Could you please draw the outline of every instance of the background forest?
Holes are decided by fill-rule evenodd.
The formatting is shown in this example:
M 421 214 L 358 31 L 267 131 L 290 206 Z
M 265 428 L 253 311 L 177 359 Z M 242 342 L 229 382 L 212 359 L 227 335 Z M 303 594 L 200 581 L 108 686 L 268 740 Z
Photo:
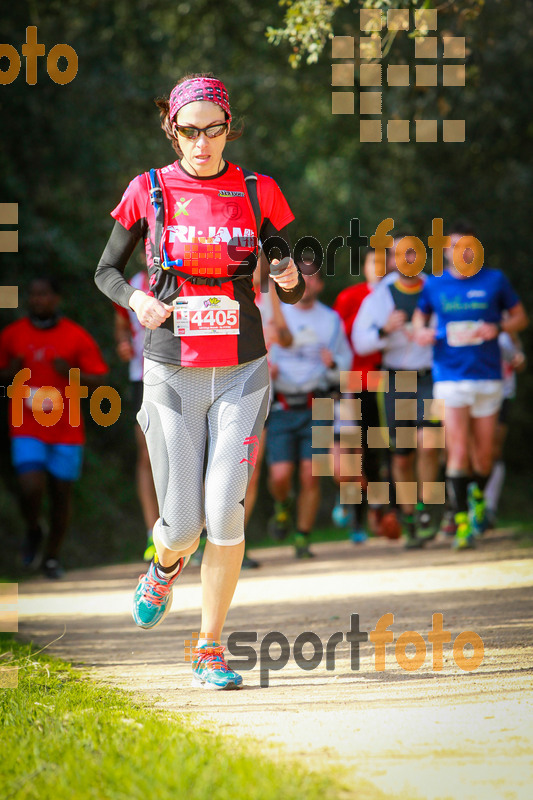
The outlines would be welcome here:
M 143 541 L 143 526 L 134 486 L 133 416 L 129 410 L 127 370 L 114 353 L 112 305 L 95 288 L 93 274 L 113 223 L 109 215 L 132 176 L 172 161 L 175 155 L 160 128 L 154 98 L 167 94 L 183 73 L 211 70 L 228 85 L 234 117 L 244 124 L 244 137 L 228 145 L 227 156 L 243 166 L 276 177 L 295 214 L 294 239 L 310 234 L 326 245 L 335 235 L 348 236 L 350 218 L 359 217 L 363 234 L 371 236 L 380 220 L 392 216 L 397 227 L 427 241 L 433 217 L 472 219 L 485 250 L 486 263 L 506 271 L 529 312 L 533 313 L 533 282 L 531 278 L 531 192 L 533 187 L 532 52 L 533 7 L 530 1 L 495 0 L 439 3 L 312 1 L 280 4 L 277 0 L 243 0 L 171 2 L 167 0 L 21 0 L 3 7 L 0 39 L 21 51 L 28 25 L 35 25 L 47 53 L 56 43 L 68 43 L 78 53 L 79 71 L 74 81 L 61 87 L 48 77 L 45 57 L 38 60 L 37 85 L 26 84 L 24 58 L 18 79 L 0 87 L 0 202 L 19 203 L 19 253 L 0 253 L 1 284 L 20 286 L 21 306 L 18 311 L 0 309 L 1 327 L 24 311 L 24 290 L 33 274 L 54 273 L 63 290 L 63 312 L 89 329 L 100 343 L 111 370 L 108 381 L 125 398 L 120 421 L 108 428 L 98 427 L 86 413 L 88 437 L 84 474 L 76 488 L 75 515 L 65 555 L 70 566 L 139 557 Z M 355 115 L 331 114 L 331 33 L 359 37 L 359 12 L 362 7 L 422 8 L 439 10 L 439 33 L 467 37 L 466 87 L 409 87 L 383 89 L 383 119 L 438 119 L 466 119 L 465 143 L 360 143 L 357 101 Z M 533 379 L 530 372 L 521 376 L 507 448 L 508 480 L 504 515 L 529 520 L 533 509 L 527 478 L 531 463 Z M 6 427 L 7 401 L 1 403 L 0 567 L 5 566 L 21 532 L 9 464 Z M 338 252 L 335 275 L 327 278 L 323 300 L 329 303 L 351 280 L 347 247 Z M 382 64 L 415 64 L 413 37 L 403 31 L 394 38 Z M 262 537 L 271 503 L 265 491 L 254 516 L 250 539 Z M 130 275 L 140 267 L 140 248 L 130 263 Z M 531 330 L 522 336 L 531 361 Z M 326 491 L 323 518 L 328 519 L 330 492 Z

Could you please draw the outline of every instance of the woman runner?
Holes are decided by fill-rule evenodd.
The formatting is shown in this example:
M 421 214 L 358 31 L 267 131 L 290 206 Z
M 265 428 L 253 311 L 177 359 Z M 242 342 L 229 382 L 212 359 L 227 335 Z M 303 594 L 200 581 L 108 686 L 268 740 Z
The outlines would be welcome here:
M 156 172 L 164 203 L 165 217 L 159 252 L 154 252 L 156 216 L 151 199 L 151 180 L 147 172 L 133 179 L 112 214 L 116 222 L 95 274 L 96 285 L 114 302 L 132 309 L 146 329 L 144 351 L 144 395 L 138 419 L 146 437 L 158 499 L 160 517 L 152 530 L 157 553 L 134 593 L 133 619 L 141 628 L 150 629 L 161 623 L 171 606 L 172 588 L 198 543 L 205 520 L 208 537 L 201 569 L 202 593 L 201 633 L 193 657 L 193 685 L 218 689 L 241 688 L 242 677 L 227 667 L 221 643 L 222 630 L 239 575 L 244 548 L 244 501 L 269 403 L 269 381 L 261 318 L 254 300 L 252 274 L 256 264 L 257 244 L 255 214 L 242 169 L 222 157 L 226 143 L 241 134 L 231 130 L 231 112 L 225 84 L 208 73 L 187 76 L 173 88 L 169 100 L 158 100 L 162 126 L 179 159 Z M 295 218 L 275 181 L 269 177 L 257 175 L 257 194 L 262 217 L 258 237 L 264 244 L 269 237 L 280 237 L 288 243 L 286 226 Z M 149 294 L 132 288 L 123 276 L 126 264 L 140 238 L 144 239 L 151 290 Z M 272 276 L 280 300 L 293 304 L 300 299 L 306 286 L 292 258 L 283 272 Z M 204 455 L 207 444 L 207 465 L 204 478 Z M 159 257 L 167 269 L 158 268 Z

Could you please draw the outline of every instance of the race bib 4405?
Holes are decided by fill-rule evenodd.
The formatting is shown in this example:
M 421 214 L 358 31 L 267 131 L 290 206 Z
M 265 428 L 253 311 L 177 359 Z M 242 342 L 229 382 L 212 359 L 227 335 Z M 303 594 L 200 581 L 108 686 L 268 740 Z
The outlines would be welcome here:
M 220 335 L 238 335 L 240 319 L 238 302 L 226 296 L 211 296 L 191 297 L 174 300 L 174 336 L 191 336 L 215 334 Z

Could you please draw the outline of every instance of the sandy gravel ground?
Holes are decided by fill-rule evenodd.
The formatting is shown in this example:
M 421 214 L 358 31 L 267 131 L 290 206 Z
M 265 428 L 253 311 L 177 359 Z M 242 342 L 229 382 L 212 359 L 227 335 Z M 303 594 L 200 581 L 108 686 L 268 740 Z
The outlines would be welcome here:
M 225 733 L 260 740 L 270 752 L 295 754 L 312 767 L 339 765 L 356 787 L 362 778 L 371 783 L 368 797 L 436 798 L 519 800 L 533 797 L 533 700 L 531 691 L 533 670 L 533 552 L 514 543 L 510 530 L 490 533 L 475 551 L 454 553 L 447 542 L 434 542 L 423 551 L 405 552 L 399 543 L 377 540 L 358 546 L 345 542 L 317 545 L 315 560 L 297 563 L 288 547 L 256 552 L 262 568 L 242 574 L 225 631 L 257 631 L 256 653 L 268 632 L 281 631 L 290 643 L 290 657 L 284 669 L 269 672 L 269 688 L 260 688 L 260 665 L 243 673 L 247 688 L 238 692 L 209 692 L 190 688 L 190 666 L 184 659 L 184 643 L 199 626 L 200 569 L 190 564 L 175 588 L 173 609 L 159 629 L 149 632 L 136 629 L 131 619 L 131 593 L 143 568 L 141 564 L 70 572 L 60 583 L 33 579 L 19 586 L 20 633 L 44 645 L 56 639 L 48 651 L 88 668 L 95 679 L 132 691 L 147 702 L 171 713 L 193 713 L 195 724 L 208 724 Z M 394 643 L 386 645 L 385 671 L 375 671 L 375 645 L 368 641 L 360 645 L 360 670 L 352 669 L 348 642 L 337 645 L 334 669 L 326 670 L 325 658 L 312 670 L 299 669 L 292 655 L 296 636 L 312 630 L 325 646 L 332 633 L 349 631 L 351 614 L 358 614 L 361 631 L 372 631 L 382 614 L 394 613 Z M 474 672 L 459 669 L 451 649 L 457 635 L 466 630 L 477 632 L 484 642 L 484 660 Z M 417 631 L 427 643 L 426 661 L 415 672 L 402 669 L 395 656 L 396 639 L 405 631 Z M 432 670 L 432 649 L 427 639 L 434 613 L 441 613 L 453 643 L 444 644 L 442 671 Z M 309 659 L 313 647 L 305 644 L 302 654 Z M 279 657 L 280 647 L 271 645 L 272 659 Z

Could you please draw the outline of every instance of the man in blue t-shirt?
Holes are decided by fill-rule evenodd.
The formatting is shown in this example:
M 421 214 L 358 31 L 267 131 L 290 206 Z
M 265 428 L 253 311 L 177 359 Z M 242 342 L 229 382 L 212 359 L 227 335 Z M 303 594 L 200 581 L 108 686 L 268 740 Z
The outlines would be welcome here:
M 473 238 L 472 227 L 463 223 L 453 226 L 449 246 L 444 251 L 447 267 L 441 276 L 431 275 L 425 283 L 413 321 L 419 344 L 434 343 L 433 377 L 434 381 L 433 397 L 444 402 L 447 452 L 446 478 L 447 488 L 457 527 L 454 546 L 458 548 L 472 547 L 474 536 L 482 532 L 484 513 L 483 491 L 492 468 L 494 433 L 499 409 L 503 399 L 503 386 L 498 335 L 501 330 L 514 334 L 524 329 L 529 321 L 518 296 L 502 271 L 481 266 L 474 272 L 474 248 L 482 245 Z M 436 327 L 425 327 L 433 313 L 436 319 Z

